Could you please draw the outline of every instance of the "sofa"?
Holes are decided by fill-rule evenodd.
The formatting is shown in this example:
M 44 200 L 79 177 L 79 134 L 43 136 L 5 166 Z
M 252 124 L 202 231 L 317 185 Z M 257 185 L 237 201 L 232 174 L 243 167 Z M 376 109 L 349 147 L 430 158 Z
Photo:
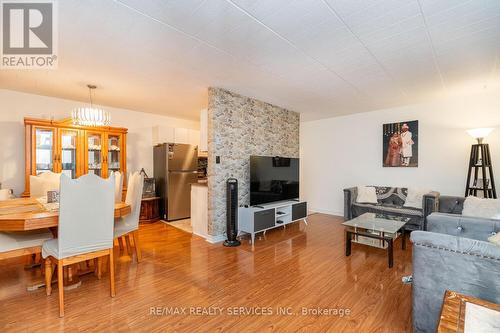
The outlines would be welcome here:
M 413 231 L 410 238 L 413 245 L 413 283 L 412 304 L 413 328 L 414 332 L 436 332 L 445 291 L 450 290 L 495 303 L 500 304 L 500 246 L 488 242 L 487 238 L 496 233 L 500 232 L 500 220 L 469 217 L 458 215 L 463 205 L 464 198 L 441 196 L 440 210 L 445 212 L 436 212 L 427 217 L 427 231 Z
M 408 192 L 408 188 L 394 187 L 389 187 L 375 186 L 378 204 L 364 203 L 360 203 L 356 202 L 357 194 L 357 187 L 344 189 L 344 216 L 345 220 L 350 220 L 365 213 L 378 213 L 406 217 L 410 218 L 409 222 L 405 226 L 407 230 L 411 231 L 416 230 L 426 230 L 426 217 L 438 209 L 439 197 L 439 192 L 431 192 L 423 196 L 422 209 L 403 206 L 405 202 Z

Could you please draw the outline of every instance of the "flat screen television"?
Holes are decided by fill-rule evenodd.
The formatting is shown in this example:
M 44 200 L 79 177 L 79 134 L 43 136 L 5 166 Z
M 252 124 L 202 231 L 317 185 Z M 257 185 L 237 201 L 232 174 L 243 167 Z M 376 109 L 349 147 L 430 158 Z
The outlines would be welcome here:
M 259 156 L 250 156 L 250 205 L 253 206 L 279 201 L 290 200 L 299 198 L 299 158 Z

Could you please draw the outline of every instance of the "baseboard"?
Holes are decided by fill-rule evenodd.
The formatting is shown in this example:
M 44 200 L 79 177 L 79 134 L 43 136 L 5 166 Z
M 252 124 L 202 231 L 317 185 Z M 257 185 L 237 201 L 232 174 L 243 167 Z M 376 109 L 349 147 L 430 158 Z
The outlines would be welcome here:
M 206 236 L 206 241 L 212 244 L 214 244 L 222 242 L 225 240 L 226 240 L 226 236 L 223 234 L 224 235 L 219 235 L 215 236 L 209 235 Z
M 311 207 L 308 207 L 308 211 L 315 213 L 318 213 L 331 215 L 343 217 L 343 212 L 338 212 L 330 210 L 323 209 Z
M 193 235 L 203 238 L 208 242 L 212 244 L 214 244 L 222 242 L 226 240 L 226 235 L 224 234 L 215 236 L 204 234 L 198 233 L 194 231 L 193 230 Z
M 204 239 L 208 238 L 207 237 L 207 235 L 201 234 L 194 231 L 193 230 L 193 235 L 195 235 Z

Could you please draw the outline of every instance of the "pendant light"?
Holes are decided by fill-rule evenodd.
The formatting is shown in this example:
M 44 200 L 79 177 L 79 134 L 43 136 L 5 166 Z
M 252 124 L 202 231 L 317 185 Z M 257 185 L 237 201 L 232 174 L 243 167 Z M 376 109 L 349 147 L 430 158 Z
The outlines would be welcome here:
M 97 87 L 94 85 L 88 84 L 90 105 L 89 107 L 81 107 L 77 108 L 72 111 L 72 120 L 74 125 L 87 126 L 109 126 L 111 119 L 109 112 L 99 108 L 93 107 L 92 93 Z

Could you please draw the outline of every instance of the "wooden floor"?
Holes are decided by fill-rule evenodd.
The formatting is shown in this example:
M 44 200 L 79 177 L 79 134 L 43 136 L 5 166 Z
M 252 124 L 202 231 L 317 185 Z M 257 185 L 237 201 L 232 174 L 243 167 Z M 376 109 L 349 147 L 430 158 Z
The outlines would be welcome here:
M 65 293 L 66 317 L 58 319 L 57 285 L 53 285 L 53 296 L 46 297 L 44 289 L 29 293 L 24 288 L 39 272 L 22 268 L 27 258 L 11 259 L 0 262 L 0 331 L 98 331 L 229 332 L 411 332 L 411 285 L 402 285 L 400 277 L 411 274 L 411 244 L 402 252 L 399 239 L 395 244 L 394 267 L 389 270 L 385 251 L 354 244 L 351 257 L 344 257 L 344 236 L 340 218 L 319 214 L 309 216 L 309 226 L 300 223 L 268 232 L 265 239 L 261 236 L 257 239 L 254 252 L 246 240 L 239 248 L 225 248 L 220 245 L 212 245 L 203 240 L 160 222 L 141 226 L 140 235 L 143 247 L 143 261 L 139 264 L 115 247 L 116 269 L 116 298 L 110 298 L 107 275 L 98 281 L 93 275 L 84 276 L 82 287 Z M 332 309 L 329 315 L 302 314 L 302 308 L 314 309 L 321 308 Z M 213 313 L 202 315 L 189 314 L 197 307 Z M 349 315 L 340 316 L 339 312 L 349 310 Z M 237 315 L 237 311 L 255 313 Z M 176 308 L 179 313 L 169 313 Z M 279 309 L 286 314 L 277 314 Z M 182 315 L 182 307 L 187 313 Z

